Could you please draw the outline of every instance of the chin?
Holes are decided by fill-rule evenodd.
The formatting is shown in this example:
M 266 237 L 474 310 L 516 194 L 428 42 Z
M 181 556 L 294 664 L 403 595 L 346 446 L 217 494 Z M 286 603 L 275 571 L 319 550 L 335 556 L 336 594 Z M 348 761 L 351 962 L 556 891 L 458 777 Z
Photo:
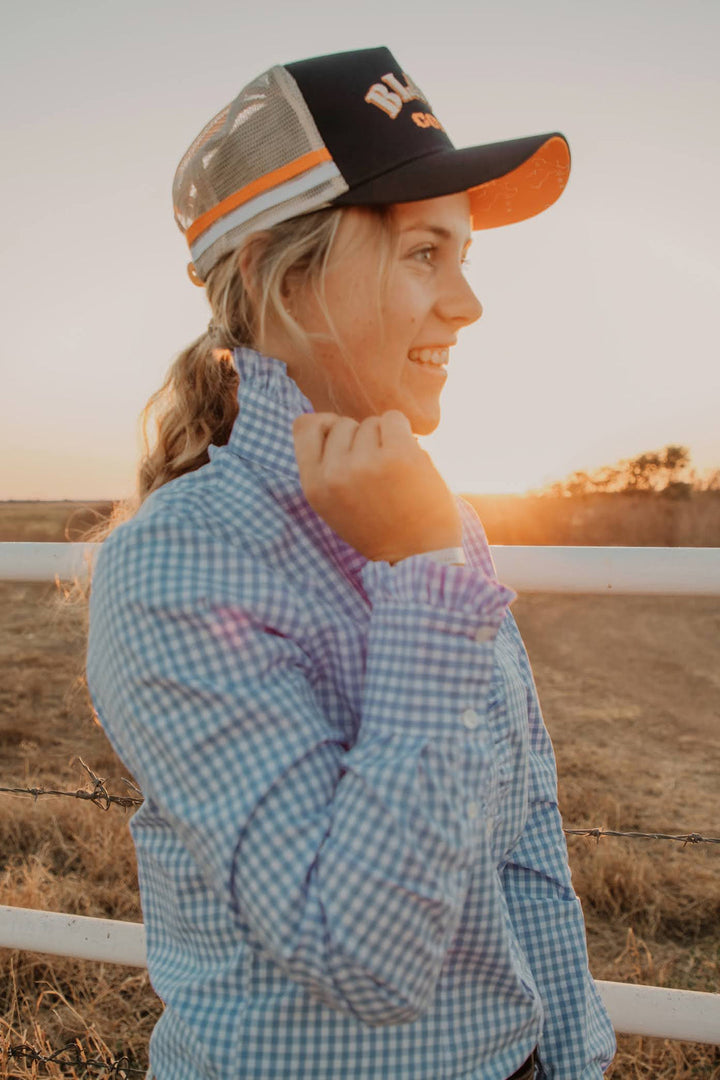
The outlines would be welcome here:
M 413 434 L 419 436 L 424 436 L 432 434 L 439 426 L 440 418 L 440 413 L 435 417 L 429 417 L 425 415 L 419 415 L 408 414 L 408 416 Z

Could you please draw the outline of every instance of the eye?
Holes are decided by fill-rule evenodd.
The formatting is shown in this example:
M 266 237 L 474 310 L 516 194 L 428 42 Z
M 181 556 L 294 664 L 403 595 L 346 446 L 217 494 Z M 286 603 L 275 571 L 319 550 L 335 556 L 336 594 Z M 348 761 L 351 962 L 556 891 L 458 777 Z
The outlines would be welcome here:
M 438 249 L 437 245 L 426 245 L 412 253 L 411 257 L 416 259 L 420 262 L 429 265 L 433 264 Z M 465 268 L 471 265 L 471 262 L 467 255 L 463 255 L 460 261 L 462 267 Z
M 419 257 L 419 261 L 428 263 L 432 262 L 432 258 L 437 250 L 436 245 L 427 245 L 420 249 L 419 249 L 413 253 L 413 257 Z

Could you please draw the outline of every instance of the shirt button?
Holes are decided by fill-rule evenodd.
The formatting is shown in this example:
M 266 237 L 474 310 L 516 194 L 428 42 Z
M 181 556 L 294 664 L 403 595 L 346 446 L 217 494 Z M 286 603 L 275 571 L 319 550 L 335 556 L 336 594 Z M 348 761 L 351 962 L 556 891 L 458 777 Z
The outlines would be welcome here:
M 494 636 L 494 630 L 490 627 L 484 626 L 477 629 L 475 633 L 474 638 L 477 643 L 484 643 L 490 641 Z
M 467 807 L 467 814 L 470 819 L 474 819 L 478 817 L 479 813 L 479 806 L 477 802 L 470 802 Z
M 462 714 L 461 719 L 466 728 L 473 730 L 477 728 L 481 722 L 481 718 L 475 710 L 471 709 L 466 709 Z

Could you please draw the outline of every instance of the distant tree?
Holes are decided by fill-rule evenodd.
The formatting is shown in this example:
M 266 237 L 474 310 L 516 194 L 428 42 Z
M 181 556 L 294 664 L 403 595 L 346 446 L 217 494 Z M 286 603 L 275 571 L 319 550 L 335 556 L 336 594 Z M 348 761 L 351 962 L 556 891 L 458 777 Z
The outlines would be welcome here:
M 565 487 L 568 495 L 575 497 L 585 495 L 592 491 L 592 479 L 585 471 L 576 471 L 569 476 L 565 482 Z
M 620 468 L 611 466 L 605 466 L 592 474 L 595 491 L 612 492 L 620 489 L 622 482 L 622 472 Z
M 632 458 L 620 460 L 613 466 L 604 466 L 592 472 L 577 470 L 563 480 L 548 485 L 538 493 L 547 496 L 579 497 L 598 492 L 611 493 L 661 493 L 673 498 L 686 498 L 697 484 L 697 476 L 690 467 L 690 453 L 687 447 L 674 444 L 669 444 L 660 450 L 647 451 Z M 713 490 L 720 490 L 720 470 L 716 470 L 708 482 L 717 485 Z
M 661 494 L 665 497 L 675 499 L 686 499 L 690 497 L 693 489 L 693 484 L 686 481 L 671 481 L 663 488 Z
M 656 477 L 662 466 L 662 460 L 660 452 L 645 452 L 632 459 L 628 459 L 620 463 L 624 468 L 624 484 L 622 488 L 623 492 L 648 492 L 656 489 Z
M 689 468 L 690 460 L 690 453 L 688 448 L 678 445 L 671 445 L 664 447 L 664 456 L 662 460 L 662 466 L 670 476 L 672 480 L 677 472 Z
M 720 491 L 720 469 L 710 469 L 705 472 L 701 478 L 696 479 L 696 486 L 698 490 L 709 491 Z
M 659 454 L 659 466 L 656 476 L 656 485 L 654 489 L 675 498 L 688 496 L 692 487 L 692 471 L 690 467 L 690 453 L 688 448 L 680 445 L 669 444 Z

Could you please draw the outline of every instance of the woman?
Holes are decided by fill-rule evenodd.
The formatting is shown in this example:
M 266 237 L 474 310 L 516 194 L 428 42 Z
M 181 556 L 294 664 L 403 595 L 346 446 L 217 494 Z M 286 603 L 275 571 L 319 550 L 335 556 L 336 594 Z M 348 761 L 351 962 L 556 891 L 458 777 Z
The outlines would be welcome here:
M 563 136 L 542 136 L 456 152 L 424 96 L 385 48 L 321 57 L 273 68 L 251 83 L 196 139 L 178 169 L 174 190 L 176 216 L 191 246 L 191 277 L 205 286 L 212 310 L 210 330 L 179 357 L 161 396 L 157 444 L 140 469 L 141 509 L 104 542 L 93 580 L 88 675 L 94 702 L 108 735 L 142 787 L 146 801 L 132 820 L 152 982 L 166 1007 L 150 1042 L 151 1073 L 159 1080 L 211 1078 L 439 1078 L 599 1077 L 614 1053 L 614 1036 L 587 969 L 582 913 L 571 883 L 557 803 L 555 765 L 524 648 L 509 608 L 515 594 L 497 580 L 481 525 L 469 504 L 453 497 L 415 437 L 436 428 L 450 347 L 482 310 L 462 272 L 471 230 L 523 219 L 553 203 L 564 186 L 570 161 Z

